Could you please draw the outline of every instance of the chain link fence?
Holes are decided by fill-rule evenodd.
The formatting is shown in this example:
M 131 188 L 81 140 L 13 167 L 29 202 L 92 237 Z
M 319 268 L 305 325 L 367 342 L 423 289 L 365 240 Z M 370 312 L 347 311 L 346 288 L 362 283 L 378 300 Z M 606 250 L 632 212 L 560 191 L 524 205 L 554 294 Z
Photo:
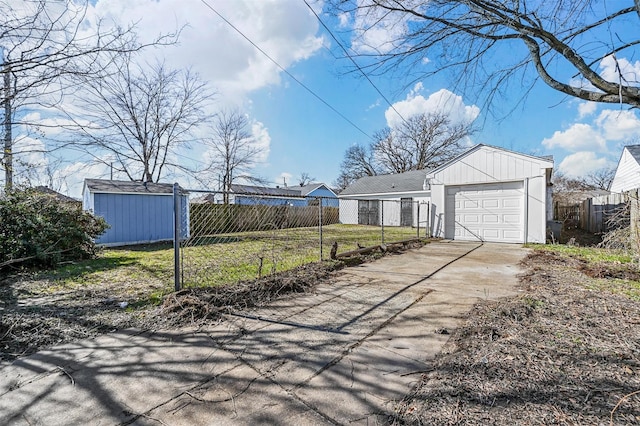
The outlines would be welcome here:
M 181 240 L 175 245 L 176 267 L 176 287 L 214 286 L 248 280 L 287 270 L 309 263 L 330 259 L 332 247 L 341 253 L 364 247 L 428 236 L 427 229 L 428 206 L 411 200 L 355 200 L 318 197 L 275 196 L 191 190 L 178 192 L 188 197 L 188 203 L 176 203 L 176 210 L 180 212 L 177 226 L 189 228 L 180 230 Z

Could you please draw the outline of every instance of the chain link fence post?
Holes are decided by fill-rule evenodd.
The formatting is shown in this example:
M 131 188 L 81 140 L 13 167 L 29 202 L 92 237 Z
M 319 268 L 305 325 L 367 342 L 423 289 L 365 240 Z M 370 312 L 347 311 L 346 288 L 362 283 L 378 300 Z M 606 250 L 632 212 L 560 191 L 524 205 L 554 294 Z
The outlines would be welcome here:
M 384 228 L 384 200 L 380 200 L 380 205 L 381 231 L 381 242 L 383 245 L 385 241 Z
M 180 228 L 181 224 L 181 200 L 180 187 L 178 183 L 174 183 L 173 188 L 174 216 L 174 233 L 173 237 L 174 255 L 174 283 L 175 291 L 179 291 L 181 289 L 180 268 L 180 238 L 181 232 Z
M 417 210 L 417 224 L 416 222 L 417 228 L 416 237 L 419 238 L 420 238 L 420 203 L 418 202 L 416 202 Z
M 319 229 L 319 233 L 320 255 L 320 260 L 322 263 L 323 257 L 323 198 L 319 197 L 318 199 L 317 197 L 318 202 L 318 206 L 319 210 L 318 211 Z

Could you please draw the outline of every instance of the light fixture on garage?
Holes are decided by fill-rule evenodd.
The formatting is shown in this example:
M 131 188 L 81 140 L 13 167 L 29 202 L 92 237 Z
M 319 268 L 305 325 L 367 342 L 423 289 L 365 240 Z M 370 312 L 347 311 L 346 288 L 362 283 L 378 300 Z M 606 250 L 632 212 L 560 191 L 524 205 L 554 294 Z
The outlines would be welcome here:
M 423 190 L 430 190 L 430 186 L 431 186 L 430 182 L 430 178 L 426 177 L 424 180 L 423 185 Z

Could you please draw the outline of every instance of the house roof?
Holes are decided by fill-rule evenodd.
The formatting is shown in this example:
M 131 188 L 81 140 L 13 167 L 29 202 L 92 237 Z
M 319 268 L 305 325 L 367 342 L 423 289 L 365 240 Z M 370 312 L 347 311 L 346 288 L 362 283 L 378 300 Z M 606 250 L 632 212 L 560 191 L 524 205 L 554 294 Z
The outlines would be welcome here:
M 45 186 L 37 186 L 32 189 L 39 193 L 48 195 L 62 202 L 77 203 L 81 201 L 63 194 Z
M 173 184 L 163 183 L 155 183 L 149 182 L 145 183 L 141 182 L 94 179 L 85 179 L 85 187 L 90 191 L 96 193 L 135 193 L 158 194 L 173 194 Z
M 629 145 L 624 147 L 633 157 L 640 165 L 640 145 Z
M 429 170 L 417 170 L 396 174 L 391 174 L 362 177 L 341 192 L 340 196 L 369 194 L 394 193 L 424 191 L 424 186 L 426 175 Z
M 230 186 L 232 191 L 238 194 L 257 195 L 264 195 L 286 197 L 300 197 L 303 195 L 299 189 L 283 188 L 276 187 L 276 188 L 234 184 Z
M 302 195 L 307 195 L 312 192 L 319 188 L 323 187 L 330 191 L 334 193 L 334 195 L 338 193 L 323 183 L 310 183 L 312 184 L 305 185 L 300 187 L 300 188 Z

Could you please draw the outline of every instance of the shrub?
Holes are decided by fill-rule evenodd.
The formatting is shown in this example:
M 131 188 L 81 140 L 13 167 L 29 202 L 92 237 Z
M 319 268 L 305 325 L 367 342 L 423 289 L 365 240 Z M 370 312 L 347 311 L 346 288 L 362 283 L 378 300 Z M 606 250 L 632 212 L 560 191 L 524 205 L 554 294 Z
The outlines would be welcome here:
M 75 260 L 93 256 L 96 252 L 95 238 L 103 233 L 108 227 L 107 223 L 102 219 L 82 210 L 80 202 L 62 201 L 49 194 L 44 194 L 31 189 L 10 191 L 0 201 L 0 268 L 9 264 L 25 262 L 31 264 L 54 266 L 62 260 Z

